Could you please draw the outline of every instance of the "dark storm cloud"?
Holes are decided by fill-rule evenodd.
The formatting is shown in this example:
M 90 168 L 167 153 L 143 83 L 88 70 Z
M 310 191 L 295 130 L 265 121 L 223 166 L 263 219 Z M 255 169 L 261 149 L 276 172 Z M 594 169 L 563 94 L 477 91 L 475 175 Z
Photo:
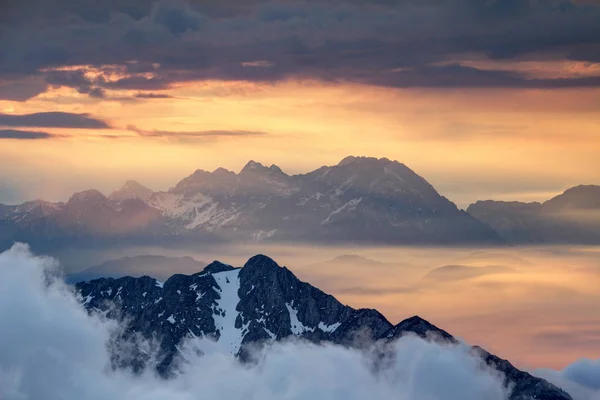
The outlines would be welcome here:
M 1 29 L 7 33 L 0 36 L 0 75 L 24 78 L 42 72 L 50 85 L 73 87 L 81 93 L 103 98 L 108 90 L 123 89 L 149 91 L 165 89 L 174 83 L 196 80 L 215 79 L 273 82 L 289 78 L 311 78 L 334 82 L 345 81 L 395 87 L 525 87 L 529 88 L 600 87 L 599 77 L 536 79 L 515 72 L 483 70 L 459 64 L 462 56 L 475 54 L 494 60 L 508 60 L 520 57 L 538 61 L 553 60 L 597 61 L 600 53 L 600 6 L 566 1 L 503 0 L 399 1 L 377 0 L 368 1 L 340 0 L 296 2 L 245 0 L 215 2 L 209 1 L 166 1 L 152 2 L 137 0 L 94 2 L 90 0 L 24 0 L 10 3 Z M 85 67 L 68 71 L 52 70 L 60 66 L 91 66 L 100 69 L 119 68 L 120 75 L 89 75 Z
M 0 129 L 0 139 L 10 139 L 27 140 L 48 139 L 54 137 L 55 135 L 46 132 L 38 131 L 28 131 L 9 129 Z
M 19 101 L 25 101 L 38 95 L 46 91 L 48 86 L 48 84 L 42 79 L 32 77 L 34 78 L 20 80 L 10 81 L 8 76 L 3 83 L 1 78 L 0 81 L 0 100 Z
M 110 126 L 104 121 L 92 117 L 87 114 L 81 114 L 62 112 L 39 112 L 41 113 L 25 114 L 21 115 L 7 114 L 0 113 L 0 126 L 11 127 L 41 127 L 64 128 L 97 129 L 110 129 Z

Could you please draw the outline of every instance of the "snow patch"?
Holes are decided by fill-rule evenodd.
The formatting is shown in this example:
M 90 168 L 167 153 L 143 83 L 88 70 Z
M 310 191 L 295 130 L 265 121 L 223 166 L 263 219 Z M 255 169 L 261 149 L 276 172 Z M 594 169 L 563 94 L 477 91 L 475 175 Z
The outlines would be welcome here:
M 95 297 L 90 294 L 89 294 L 85 297 L 85 301 L 83 303 L 84 306 L 88 304 L 88 303 Z
M 253 233 L 252 236 L 255 241 L 260 241 L 271 237 L 275 235 L 277 229 L 274 229 L 270 231 L 263 231 L 261 230 Z
M 396 173 L 393 169 L 388 166 L 385 166 L 384 169 L 384 173 L 391 175 L 401 182 L 405 182 L 405 179 Z
M 218 285 L 218 289 L 216 289 L 220 296 L 216 301 L 213 317 L 216 327 L 219 331 L 220 335 L 216 345 L 227 353 L 234 355 L 238 353 L 248 325 L 242 326 L 240 329 L 235 327 L 236 320 L 240 313 L 236 309 L 240 300 L 238 292 L 240 287 L 239 274 L 239 269 L 221 272 L 212 275 Z
M 326 325 L 322 322 L 320 322 L 318 326 L 318 327 L 321 331 L 330 333 L 335 331 L 341 324 L 340 322 L 330 325 Z
M 272 340 L 276 339 L 276 335 L 268 329 L 267 328 L 263 326 L 263 330 L 269 335 Z
M 329 223 L 331 219 L 334 215 L 338 214 L 343 211 L 353 211 L 359 205 L 362 200 L 362 196 L 361 198 L 356 198 L 349 201 L 339 208 L 335 210 L 325 219 L 321 222 L 321 226 L 322 225 Z
M 293 304 L 286 303 L 286 307 L 289 313 L 290 319 L 290 328 L 293 334 L 298 336 L 307 331 L 314 332 L 314 328 L 309 328 L 311 327 L 304 326 L 302 322 L 300 322 L 297 316 L 298 311 L 293 308 Z
M 184 229 L 189 230 L 193 230 L 201 227 L 206 230 L 211 231 L 222 226 L 238 217 L 239 213 L 235 209 L 223 208 L 212 197 L 199 193 L 189 197 L 180 194 L 168 193 L 163 192 L 153 197 L 150 202 L 150 205 L 160 210 L 166 216 L 181 221 Z

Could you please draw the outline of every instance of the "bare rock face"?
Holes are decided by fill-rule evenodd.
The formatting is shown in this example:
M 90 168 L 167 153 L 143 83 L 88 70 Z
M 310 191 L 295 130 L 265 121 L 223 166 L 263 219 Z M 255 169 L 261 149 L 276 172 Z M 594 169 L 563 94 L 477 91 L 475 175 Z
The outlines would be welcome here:
M 159 362 L 156 367 L 161 374 L 167 376 L 178 366 L 175 361 L 183 340 L 192 337 L 210 339 L 212 344 L 224 352 L 244 359 L 250 346 L 296 337 L 318 343 L 328 342 L 346 346 L 367 346 L 379 341 L 384 344 L 409 334 L 451 345 L 458 345 L 458 341 L 451 335 L 417 316 L 409 318 L 394 326 L 374 309 L 354 309 L 342 304 L 333 297 L 310 285 L 297 279 L 291 271 L 264 255 L 257 255 L 248 260 L 241 269 L 215 261 L 196 274 L 188 275 L 174 275 L 163 283 L 147 276 L 138 278 L 126 277 L 115 279 L 109 278 L 77 283 L 75 287 L 83 304 L 90 313 L 105 313 L 110 318 L 118 318 L 128 321 L 128 329 L 115 341 L 113 361 L 115 368 L 142 369 L 150 359 L 143 351 L 120 352 L 119 343 L 126 343 L 128 338 L 138 335 L 148 339 L 156 338 L 160 340 Z M 472 350 L 486 363 L 505 374 L 505 386 L 513 388 L 511 400 L 572 400 L 568 394 L 544 380 L 517 369 L 508 362 L 488 353 L 476 346 Z

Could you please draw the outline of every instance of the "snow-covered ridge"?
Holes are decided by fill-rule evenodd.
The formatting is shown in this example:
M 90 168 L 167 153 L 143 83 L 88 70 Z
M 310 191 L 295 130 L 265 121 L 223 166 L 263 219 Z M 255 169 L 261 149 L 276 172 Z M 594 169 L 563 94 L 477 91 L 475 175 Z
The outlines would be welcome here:
M 240 214 L 233 208 L 227 209 L 220 206 L 220 204 L 211 197 L 202 193 L 198 193 L 190 197 L 180 194 L 165 192 L 155 193 L 149 200 L 147 204 L 159 210 L 166 216 L 181 223 L 186 230 L 191 230 L 202 228 L 211 231 L 220 227 L 234 220 Z

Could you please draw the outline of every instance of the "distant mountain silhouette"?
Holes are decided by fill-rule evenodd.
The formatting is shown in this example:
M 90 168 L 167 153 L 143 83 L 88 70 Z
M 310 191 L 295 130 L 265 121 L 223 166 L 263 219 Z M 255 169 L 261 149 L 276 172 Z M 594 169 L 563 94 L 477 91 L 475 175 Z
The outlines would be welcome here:
M 28 202 L 19 206 L 0 206 L 0 247 L 8 247 L 15 241 L 28 242 L 34 249 L 47 251 L 67 247 L 97 247 L 122 245 L 181 245 L 215 241 L 246 241 L 385 244 L 446 245 L 503 244 L 504 240 L 491 228 L 462 210 L 440 194 L 426 181 L 403 164 L 383 158 L 347 157 L 337 165 L 325 166 L 307 174 L 290 176 L 274 165 L 268 167 L 251 160 L 238 174 L 219 168 L 212 172 L 198 170 L 165 192 L 152 192 L 133 180 L 107 197 L 94 189 L 74 194 L 67 203 Z
M 125 257 L 113 260 L 106 261 L 99 265 L 85 269 L 77 273 L 71 274 L 66 277 L 67 283 L 74 283 L 101 278 L 120 278 L 126 276 L 138 277 L 145 276 L 149 276 L 161 280 L 165 280 L 174 274 L 181 273 L 190 273 L 200 270 L 208 264 L 189 257 L 170 257 L 154 255 L 138 255 L 140 256 Z
M 132 199 L 137 198 L 146 201 L 152 196 L 153 192 L 152 190 L 147 188 L 136 181 L 132 180 L 128 180 L 120 189 L 116 190 L 107 197 L 113 201 L 122 201 L 126 199 Z
M 490 201 L 479 201 L 469 206 L 467 212 L 490 226 L 510 243 L 523 244 L 543 243 L 554 244 L 600 244 L 600 186 L 589 185 L 570 188 L 563 193 L 543 203 L 533 203 Z

